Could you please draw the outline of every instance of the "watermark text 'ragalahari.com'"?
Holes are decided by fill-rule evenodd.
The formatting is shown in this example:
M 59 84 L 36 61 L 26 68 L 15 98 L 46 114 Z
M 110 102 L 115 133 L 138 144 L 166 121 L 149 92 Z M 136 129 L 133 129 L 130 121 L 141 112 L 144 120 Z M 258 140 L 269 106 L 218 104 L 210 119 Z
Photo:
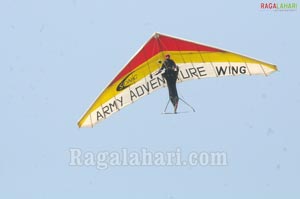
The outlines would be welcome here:
M 151 167 L 168 167 L 172 166 L 177 167 L 183 167 L 188 166 L 192 167 L 207 166 L 226 166 L 228 163 L 227 157 L 227 153 L 222 151 L 214 152 L 198 152 L 194 151 L 186 153 L 182 152 L 181 148 L 176 148 L 176 150 L 170 151 L 152 151 L 146 148 L 142 148 L 136 151 L 130 151 L 124 147 L 118 151 L 111 151 L 103 150 L 95 152 L 89 151 L 84 151 L 78 148 L 70 148 L 69 151 L 70 158 L 69 159 L 69 165 L 76 167 L 94 167 L 100 170 L 106 169 L 110 167 L 140 167 L 144 166 Z

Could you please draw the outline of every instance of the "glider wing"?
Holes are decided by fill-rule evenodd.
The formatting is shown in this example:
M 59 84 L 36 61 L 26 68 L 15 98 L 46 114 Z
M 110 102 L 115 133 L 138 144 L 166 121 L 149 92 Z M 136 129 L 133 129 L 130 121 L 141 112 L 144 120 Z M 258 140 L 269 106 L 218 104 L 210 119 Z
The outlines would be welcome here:
M 241 55 L 205 45 L 157 33 L 155 33 L 142 47 L 109 84 L 97 98 L 78 122 L 78 127 L 92 127 L 97 123 L 104 120 L 116 112 L 128 105 L 160 88 L 165 86 L 166 83 L 161 74 L 155 75 L 161 65 L 159 61 L 164 59 L 165 54 L 169 54 L 179 67 L 178 83 L 181 82 L 194 79 L 200 79 L 210 77 L 235 76 L 240 75 L 268 75 L 277 70 L 277 66 Z

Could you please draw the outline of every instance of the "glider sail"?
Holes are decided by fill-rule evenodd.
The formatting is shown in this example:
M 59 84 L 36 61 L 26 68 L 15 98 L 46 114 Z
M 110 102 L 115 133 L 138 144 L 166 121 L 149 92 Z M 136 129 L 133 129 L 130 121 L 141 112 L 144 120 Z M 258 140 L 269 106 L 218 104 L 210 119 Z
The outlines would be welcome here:
M 188 80 L 205 78 L 210 77 L 235 76 L 240 75 L 268 75 L 277 70 L 275 65 L 264 62 L 231 52 L 189 41 L 161 34 L 155 33 L 141 48 L 109 84 L 98 97 L 78 122 L 78 127 L 92 127 L 97 123 L 103 121 L 114 113 L 144 96 L 145 96 L 160 88 L 166 86 L 166 80 L 160 75 L 154 75 L 160 69 L 161 65 L 159 61 L 164 59 L 165 54 L 169 54 L 179 67 L 179 71 L 177 83 L 183 82 Z

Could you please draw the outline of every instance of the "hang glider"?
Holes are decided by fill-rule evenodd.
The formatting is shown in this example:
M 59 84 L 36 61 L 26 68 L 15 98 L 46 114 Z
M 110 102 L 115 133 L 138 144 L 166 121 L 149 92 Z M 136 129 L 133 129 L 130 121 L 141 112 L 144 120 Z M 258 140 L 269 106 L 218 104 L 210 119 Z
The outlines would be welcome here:
M 234 53 L 213 47 L 190 41 L 158 33 L 155 33 L 141 48 L 116 76 L 97 98 L 78 122 L 78 127 L 92 127 L 97 123 L 102 121 L 126 106 L 131 104 L 142 97 L 147 95 L 165 86 L 167 81 L 160 75 L 155 75 L 161 65 L 159 61 L 164 59 L 165 54 L 169 54 L 179 67 L 179 71 L 177 83 L 183 82 L 188 80 L 205 78 L 210 77 L 235 76 L 240 75 L 269 75 L 278 70 L 275 65 Z

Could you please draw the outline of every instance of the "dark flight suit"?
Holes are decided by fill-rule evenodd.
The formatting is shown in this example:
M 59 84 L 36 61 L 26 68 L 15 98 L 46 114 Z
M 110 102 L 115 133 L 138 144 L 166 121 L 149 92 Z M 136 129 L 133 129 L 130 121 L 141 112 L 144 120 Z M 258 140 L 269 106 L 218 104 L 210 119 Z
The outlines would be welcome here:
M 178 102 L 179 99 L 177 91 L 176 84 L 177 79 L 179 70 L 178 71 L 178 66 L 176 66 L 175 62 L 171 59 L 166 59 L 162 65 L 160 69 L 161 72 L 164 68 L 165 70 L 165 72 L 161 75 L 166 79 L 169 92 L 169 96 L 172 103 L 174 107 Z

